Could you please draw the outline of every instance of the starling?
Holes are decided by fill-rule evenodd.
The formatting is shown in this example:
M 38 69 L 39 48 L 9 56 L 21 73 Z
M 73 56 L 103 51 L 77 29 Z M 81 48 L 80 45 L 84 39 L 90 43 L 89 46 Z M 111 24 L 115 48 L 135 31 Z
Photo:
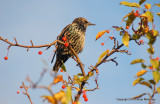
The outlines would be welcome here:
M 85 40 L 85 34 L 87 27 L 87 26 L 92 25 L 96 25 L 91 23 L 86 19 L 81 17 L 74 19 L 74 22 L 73 20 L 72 24 L 67 25 L 62 31 L 60 35 L 57 38 L 57 40 L 63 41 L 64 43 L 64 39 L 63 39 L 65 36 L 65 43 L 68 43 L 77 54 L 81 52 L 82 52 L 83 48 L 84 48 Z M 56 61 L 54 66 L 53 67 L 53 71 L 58 72 L 58 71 L 62 64 L 66 62 L 70 57 L 74 57 L 74 55 L 70 49 L 66 46 L 62 44 L 58 43 L 57 44 L 57 49 L 55 53 L 51 62 L 52 63 L 54 59 L 54 58 L 56 54 Z

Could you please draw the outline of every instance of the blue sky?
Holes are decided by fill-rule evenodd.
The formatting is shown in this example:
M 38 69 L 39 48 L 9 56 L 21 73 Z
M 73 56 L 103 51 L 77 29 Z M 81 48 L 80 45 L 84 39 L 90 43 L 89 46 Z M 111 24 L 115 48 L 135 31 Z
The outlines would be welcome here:
M 107 49 L 111 50 L 113 46 L 113 41 L 107 40 L 103 46 L 99 45 L 106 40 L 107 36 L 111 36 L 113 34 L 106 34 L 106 37 L 97 41 L 95 41 L 96 34 L 100 31 L 109 29 L 114 25 L 121 26 L 121 20 L 126 14 L 130 12 L 131 8 L 119 5 L 120 0 L 80 0 L 81 1 L 75 0 L 44 0 L 0 0 L 0 34 L 3 38 L 7 38 L 9 41 L 14 42 L 14 38 L 15 36 L 19 44 L 31 45 L 30 44 L 29 40 L 33 40 L 34 45 L 38 45 L 50 43 L 54 41 L 64 27 L 72 22 L 75 18 L 80 17 L 85 17 L 89 21 L 97 25 L 88 27 L 86 34 L 86 41 L 84 50 L 79 56 L 81 60 L 85 65 L 86 73 L 88 70 L 88 66 L 96 64 L 97 60 L 101 53 Z M 86 103 L 91 104 L 135 104 L 135 101 L 117 101 L 117 98 L 130 98 L 144 92 L 152 92 L 148 87 L 138 85 L 133 87 L 132 83 L 135 79 L 134 77 L 139 70 L 141 70 L 140 65 L 131 66 L 130 63 L 133 60 L 140 57 L 146 59 L 150 56 L 146 53 L 146 46 L 135 46 L 133 42 L 131 42 L 129 48 L 132 55 L 129 56 L 125 54 L 115 54 L 110 58 L 117 57 L 118 66 L 115 66 L 115 63 L 109 62 L 103 65 L 98 68 L 100 74 L 98 79 L 99 87 L 101 88 L 93 92 L 89 92 L 87 93 L 89 101 Z M 46 48 L 38 49 L 31 49 L 27 52 L 25 48 L 11 47 L 9 53 L 7 62 L 3 59 L 7 54 L 7 49 L 8 45 L 0 40 L 0 71 L 1 69 L 0 78 L 0 82 L 1 86 L 0 91 L 0 104 L 29 104 L 29 101 L 26 96 L 21 93 L 19 94 L 16 93 L 23 80 L 28 86 L 29 84 L 25 78 L 29 75 L 35 82 L 39 77 L 44 67 L 47 67 L 43 62 L 44 59 L 48 65 L 50 71 L 53 65 L 48 59 L 53 52 L 54 46 L 52 47 L 41 55 L 42 56 L 38 55 L 38 51 L 42 51 Z M 40 89 L 30 89 L 29 92 L 34 103 L 35 104 L 42 104 L 42 100 L 39 96 L 49 94 L 46 90 Z M 75 74 L 80 71 L 73 59 L 69 59 L 66 63 L 67 70 L 71 75 Z M 52 82 L 53 78 L 46 74 L 45 77 L 40 84 L 46 85 Z M 160 20 L 158 16 L 155 16 L 156 29 L 160 31 Z M 57 92 L 59 88 L 61 88 L 62 84 L 59 84 L 53 87 L 53 91 Z M 155 57 L 159 56 L 158 52 L 160 51 L 159 45 L 153 47 L 157 48 Z M 160 98 L 159 95 L 155 95 L 156 102 L 160 102 Z M 89 88 L 93 88 L 95 86 L 91 79 Z M 137 101 L 136 104 L 146 104 L 146 101 Z M 157 12 L 160 12 L 160 8 L 156 7 L 154 10 Z M 151 77 L 148 73 L 144 78 L 149 78 Z M 137 0 L 128 0 L 131 2 L 137 2 Z M 115 33 L 114 36 L 118 38 L 118 33 Z M 83 104 L 85 103 L 82 98 L 80 100 Z M 155 1 L 151 4 L 158 3 L 158 1 Z

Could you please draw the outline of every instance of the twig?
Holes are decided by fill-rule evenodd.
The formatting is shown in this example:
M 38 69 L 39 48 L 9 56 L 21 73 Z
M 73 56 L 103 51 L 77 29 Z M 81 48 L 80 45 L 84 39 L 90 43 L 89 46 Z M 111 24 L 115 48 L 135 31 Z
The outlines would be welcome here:
M 32 99 L 31 101 L 30 95 L 29 95 L 27 90 L 28 90 L 29 87 L 26 87 L 23 81 L 22 84 L 22 85 L 25 90 L 26 91 L 22 93 L 26 95 L 27 95 L 28 98 L 31 104 L 33 104 Z

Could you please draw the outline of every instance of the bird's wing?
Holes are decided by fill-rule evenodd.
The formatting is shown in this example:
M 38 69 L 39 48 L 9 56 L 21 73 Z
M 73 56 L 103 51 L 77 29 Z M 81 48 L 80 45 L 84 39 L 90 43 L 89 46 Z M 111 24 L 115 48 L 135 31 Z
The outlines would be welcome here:
M 64 37 L 67 33 L 68 35 L 67 31 L 70 32 L 68 30 L 71 25 L 72 24 L 70 24 L 66 26 L 62 31 L 58 37 L 57 35 L 57 40 L 61 40 L 62 42 L 62 37 Z M 57 51 L 59 48 L 63 48 L 58 46 L 56 52 L 55 52 L 51 61 L 52 64 L 53 62 L 54 58 L 57 53 Z M 58 42 L 57 45 L 59 45 Z

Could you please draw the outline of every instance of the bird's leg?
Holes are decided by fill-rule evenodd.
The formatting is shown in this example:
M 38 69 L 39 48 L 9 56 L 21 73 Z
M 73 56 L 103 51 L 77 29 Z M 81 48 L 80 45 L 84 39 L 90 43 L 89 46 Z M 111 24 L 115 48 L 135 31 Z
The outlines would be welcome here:
M 80 63 L 81 63 L 84 68 L 85 65 L 84 64 L 79 61 L 81 60 L 77 60 L 74 56 L 72 57 L 77 63 L 76 67 L 77 66 L 80 66 L 79 62 Z

